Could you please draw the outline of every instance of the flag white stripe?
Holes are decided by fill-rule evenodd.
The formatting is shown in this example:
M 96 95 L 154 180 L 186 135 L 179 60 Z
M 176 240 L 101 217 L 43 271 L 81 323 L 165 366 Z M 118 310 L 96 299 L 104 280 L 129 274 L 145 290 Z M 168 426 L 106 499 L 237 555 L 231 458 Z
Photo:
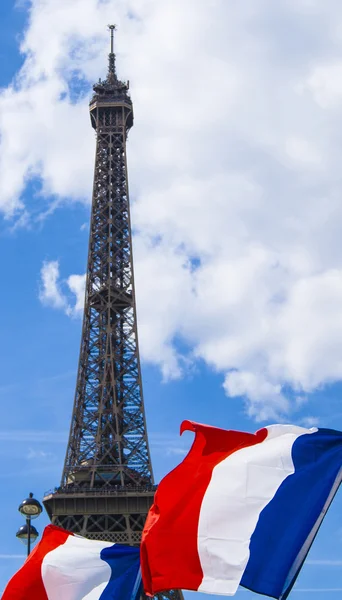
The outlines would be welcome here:
M 113 543 L 87 539 L 70 535 L 64 543 L 48 553 L 43 559 L 41 573 L 48 600 L 98 600 L 111 577 L 111 569 L 107 562 L 101 559 L 100 554 L 102 549 L 113 546 Z

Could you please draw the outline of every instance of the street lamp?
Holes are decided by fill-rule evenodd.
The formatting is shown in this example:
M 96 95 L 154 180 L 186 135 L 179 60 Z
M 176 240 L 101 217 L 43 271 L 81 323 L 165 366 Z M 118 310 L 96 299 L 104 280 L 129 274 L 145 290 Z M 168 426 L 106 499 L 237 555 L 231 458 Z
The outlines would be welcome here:
M 26 525 L 21 526 L 16 534 L 16 537 L 25 544 L 27 544 L 27 557 L 30 553 L 31 549 L 31 540 L 34 541 L 36 540 L 39 534 L 35 527 L 31 525 L 31 520 L 37 518 L 41 513 L 43 509 L 39 501 L 34 498 L 32 493 L 30 493 L 28 498 L 22 501 L 18 509 L 21 514 L 26 518 Z

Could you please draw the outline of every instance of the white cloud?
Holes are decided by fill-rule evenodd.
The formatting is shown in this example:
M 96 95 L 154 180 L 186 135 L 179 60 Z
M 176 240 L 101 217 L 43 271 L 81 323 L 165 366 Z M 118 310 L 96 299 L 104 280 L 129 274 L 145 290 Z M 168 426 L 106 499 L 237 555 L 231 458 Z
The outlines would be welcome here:
M 40 283 L 39 300 L 45 305 L 59 309 L 63 309 L 68 316 L 77 316 L 82 313 L 84 302 L 85 280 L 85 275 L 71 275 L 64 283 L 60 278 L 59 261 L 48 261 L 43 263 L 40 275 Z M 74 295 L 71 303 L 69 291 Z
M 179 377 L 190 360 L 203 359 L 221 374 L 227 394 L 247 396 L 249 413 L 259 419 L 280 416 L 299 405 L 298 399 L 323 384 L 342 379 L 342 247 L 340 241 L 342 214 L 340 170 L 342 147 L 340 128 L 342 113 L 341 61 L 342 43 L 342 5 L 336 0 L 282 0 L 272 3 L 256 0 L 252 3 L 217 0 L 111 0 L 103 1 L 33 0 L 30 22 L 21 46 L 26 60 L 15 81 L 0 95 L 0 207 L 7 215 L 20 210 L 31 211 L 24 192 L 27 180 L 36 175 L 42 180 L 42 194 L 53 196 L 53 202 L 90 199 L 95 140 L 87 117 L 88 82 L 104 75 L 106 48 L 105 24 L 118 22 L 118 72 L 130 78 L 136 123 L 130 135 L 128 153 L 135 239 L 135 259 L 139 329 L 143 359 L 159 364 L 165 377 Z M 83 280 L 80 276 L 59 280 L 56 271 L 42 300 L 73 315 L 82 311 Z M 284 391 L 289 385 L 294 389 L 290 399 Z
M 255 417 L 259 420 L 277 419 L 279 413 L 286 414 L 289 409 L 289 403 L 281 392 L 281 385 L 272 383 L 267 379 L 262 377 L 262 375 L 244 371 L 234 371 L 227 374 L 224 384 L 224 388 L 228 395 L 232 397 L 241 396 L 247 396 L 249 400 L 248 412 L 250 416 Z
M 339 109 L 342 101 L 342 62 L 340 62 L 323 64 L 315 66 L 310 75 L 307 81 L 307 87 L 312 93 L 317 103 L 323 108 L 327 109 L 332 108 Z
M 304 427 L 309 428 L 314 427 L 318 427 L 320 422 L 320 419 L 316 417 L 310 416 L 307 417 L 303 419 L 302 418 L 301 425 Z
M 86 280 L 86 275 L 70 275 L 67 280 L 67 284 L 70 290 L 75 296 L 75 303 L 72 309 L 72 313 L 75 314 L 82 313 L 84 305 L 85 284 Z
M 46 452 L 46 451 L 29 448 L 26 457 L 29 460 L 45 460 L 49 459 L 50 460 L 53 455 L 51 452 Z
M 166 433 L 161 434 L 153 433 L 153 432 L 149 434 L 149 439 L 152 450 L 160 455 L 161 454 L 168 456 L 176 456 L 183 457 L 187 454 L 189 450 L 189 446 L 187 440 L 179 439 L 175 438 L 175 436 L 169 436 L 164 434 Z
M 165 245 L 157 245 L 139 235 L 136 239 L 136 281 L 140 348 L 144 360 L 159 364 L 165 379 L 174 378 L 181 376 L 184 359 L 178 355 L 174 343 L 174 337 L 179 333 L 182 322 L 187 315 L 187 309 L 191 302 L 192 296 L 190 266 L 188 257 L 181 251 L 174 250 Z M 151 303 L 151 293 L 154 297 Z
M 44 262 L 41 271 L 41 282 L 39 296 L 40 301 L 44 304 L 56 308 L 66 308 L 66 299 L 62 292 L 61 292 L 59 280 L 59 265 L 58 261 L 51 261 L 49 262 Z

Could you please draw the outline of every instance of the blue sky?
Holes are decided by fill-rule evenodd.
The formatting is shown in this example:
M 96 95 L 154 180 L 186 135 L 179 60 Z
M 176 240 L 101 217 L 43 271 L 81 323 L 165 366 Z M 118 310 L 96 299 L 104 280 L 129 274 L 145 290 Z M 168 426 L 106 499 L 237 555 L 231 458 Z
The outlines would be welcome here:
M 21 2 L 2 0 L 0 7 L 0 266 L 2 278 L 0 329 L 2 335 L 0 396 L 2 409 L 0 432 L 2 534 L 0 544 L 0 589 L 22 562 L 24 549 L 14 536 L 22 521 L 16 507 L 31 490 L 38 498 L 59 483 L 71 416 L 81 329 L 82 284 L 86 261 L 94 143 L 87 108 L 91 82 L 105 74 L 107 49 L 106 24 L 118 22 L 118 65 L 120 76 L 130 79 L 136 120 L 129 139 L 128 152 L 133 221 L 138 310 L 145 400 L 154 471 L 157 481 L 182 459 L 191 442 L 191 433 L 179 438 L 179 425 L 184 418 L 223 427 L 251 431 L 275 421 L 342 429 L 341 383 L 342 375 L 342 287 L 341 206 L 342 8 L 336 1 L 323 8 L 317 0 L 234 2 L 223 0 L 189 2 L 112 0 Z M 335 597 L 342 591 L 342 497 L 338 494 L 317 538 L 293 594 L 305 599 Z M 36 524 L 40 532 L 48 521 L 44 515 Z M 241 590 L 236 598 L 256 597 Z

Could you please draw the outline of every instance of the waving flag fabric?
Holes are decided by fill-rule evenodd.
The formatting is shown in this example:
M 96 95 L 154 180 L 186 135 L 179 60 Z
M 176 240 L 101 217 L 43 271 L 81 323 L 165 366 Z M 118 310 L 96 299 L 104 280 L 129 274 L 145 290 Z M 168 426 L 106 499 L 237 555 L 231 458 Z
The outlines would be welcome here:
M 192 448 L 184 461 L 163 479 L 159 486 L 145 525 L 141 551 L 143 581 L 145 590 L 150 595 L 166 589 L 180 588 L 215 594 L 234 595 L 239 585 L 259 593 L 276 598 L 286 598 L 299 571 L 326 511 L 342 479 L 342 432 L 324 429 L 306 429 L 289 425 L 273 425 L 260 430 L 254 434 L 223 430 L 186 421 L 182 424 L 181 431 L 190 430 L 196 434 Z
M 139 549 L 108 542 L 90 540 L 76 536 L 60 528 L 51 525 L 46 527 L 42 539 L 30 555 L 22 567 L 9 582 L 1 600 L 135 600 L 140 597 L 141 583 Z

